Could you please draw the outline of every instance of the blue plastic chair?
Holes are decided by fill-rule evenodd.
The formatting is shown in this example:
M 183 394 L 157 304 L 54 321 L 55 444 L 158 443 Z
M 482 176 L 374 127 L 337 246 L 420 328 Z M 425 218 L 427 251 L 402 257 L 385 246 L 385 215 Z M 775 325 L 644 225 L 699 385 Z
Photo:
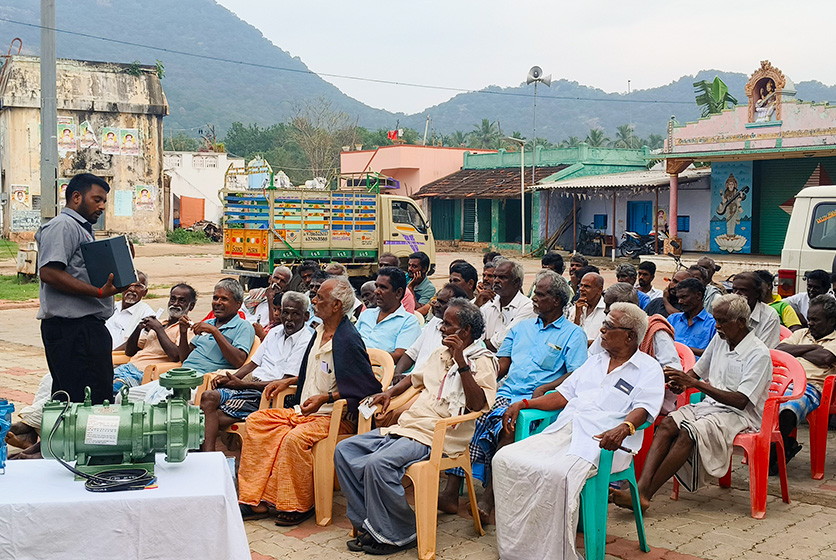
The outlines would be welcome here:
M 641 551 L 650 552 L 650 548 L 647 543 L 634 468 L 632 460 L 625 470 L 607 475 L 612 469 L 613 451 L 601 449 L 598 474 L 587 480 L 581 492 L 581 505 L 580 520 L 583 524 L 585 560 L 604 560 L 607 525 L 607 512 L 609 496 L 609 485 L 614 482 L 627 481 L 630 487 L 634 515 Z M 530 409 L 520 410 L 516 424 L 515 441 L 520 441 L 531 435 L 541 432 L 556 419 L 561 411 L 545 411 Z M 646 429 L 652 424 L 645 422 L 638 430 Z M 536 427 L 532 432 L 531 423 L 540 420 Z

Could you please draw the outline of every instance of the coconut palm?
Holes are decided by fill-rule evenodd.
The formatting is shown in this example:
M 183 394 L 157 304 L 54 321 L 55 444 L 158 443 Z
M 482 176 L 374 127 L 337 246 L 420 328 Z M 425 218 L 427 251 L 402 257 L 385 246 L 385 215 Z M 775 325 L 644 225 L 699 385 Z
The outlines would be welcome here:
M 703 117 L 721 113 L 727 106 L 734 107 L 737 103 L 737 99 L 730 94 L 726 85 L 719 77 L 715 76 L 713 82 L 709 83 L 704 80 L 693 83 L 697 104 L 701 109 Z
M 609 142 L 609 138 L 605 136 L 604 130 L 599 128 L 591 129 L 586 139 L 586 143 L 593 147 L 601 147 L 605 146 Z
M 665 138 L 664 136 L 657 134 L 651 134 L 644 143 L 652 149 L 658 149 L 663 147 Z
M 579 137 L 575 136 L 570 136 L 569 138 L 563 141 L 559 145 L 559 147 L 564 148 L 570 148 L 579 146 L 583 141 Z
M 482 119 L 481 125 L 474 125 L 474 130 L 469 133 L 470 141 L 469 143 L 471 147 L 481 149 L 494 149 L 498 147 L 500 134 L 496 124 L 488 119 Z
M 641 140 L 633 134 L 633 126 L 629 124 L 625 124 L 617 127 L 616 138 L 613 143 L 613 147 L 635 149 L 639 148 L 641 144 Z
M 466 134 L 463 132 L 458 130 L 445 137 L 444 142 L 445 145 L 453 147 L 465 147 L 468 139 Z

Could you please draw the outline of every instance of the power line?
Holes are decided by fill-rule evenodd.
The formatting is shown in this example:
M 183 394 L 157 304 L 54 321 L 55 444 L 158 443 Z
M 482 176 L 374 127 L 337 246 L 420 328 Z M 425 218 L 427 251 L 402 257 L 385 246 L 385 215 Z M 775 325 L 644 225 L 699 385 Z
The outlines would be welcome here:
M 51 28 L 32 23 L 18 21 L 0 17 L 0 21 L 22 26 L 38 29 L 48 29 L 56 32 L 128 46 L 142 48 L 172 54 L 219 62 L 272 70 L 340 79 L 344 79 L 384 85 L 391 85 L 463 93 L 474 93 L 486 95 L 493 95 L 531 98 L 532 94 L 520 92 L 477 90 L 456 87 L 415 83 L 322 72 L 315 72 L 309 69 L 290 68 L 195 53 L 99 36 L 92 34 L 56 28 Z M 654 100 L 578 97 L 554 95 L 540 95 L 540 99 L 552 99 L 570 101 L 652 104 L 677 104 L 694 105 L 691 101 L 664 100 Z

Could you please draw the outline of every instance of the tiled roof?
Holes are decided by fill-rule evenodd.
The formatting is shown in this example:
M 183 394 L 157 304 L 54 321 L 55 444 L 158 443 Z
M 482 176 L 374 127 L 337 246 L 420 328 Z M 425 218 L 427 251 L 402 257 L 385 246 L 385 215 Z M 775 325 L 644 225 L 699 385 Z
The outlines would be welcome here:
M 503 198 L 520 197 L 520 167 L 512 168 L 480 169 L 464 169 L 427 184 L 412 196 L 416 198 L 431 197 L 452 199 L 467 198 Z M 569 165 L 537 167 L 535 173 L 535 181 L 539 181 L 560 171 Z M 530 191 L 531 183 L 531 167 L 527 166 L 525 170 L 525 181 L 526 191 Z

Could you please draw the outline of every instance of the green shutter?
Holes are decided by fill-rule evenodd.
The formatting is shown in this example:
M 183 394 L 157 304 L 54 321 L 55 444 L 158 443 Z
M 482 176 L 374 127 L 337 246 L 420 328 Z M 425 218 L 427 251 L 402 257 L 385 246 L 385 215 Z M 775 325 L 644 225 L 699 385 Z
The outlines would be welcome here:
M 472 242 L 476 240 L 475 237 L 476 212 L 474 199 L 465 199 L 463 202 L 464 208 L 464 213 L 463 234 L 462 241 Z
M 431 203 L 432 229 L 435 238 L 441 240 L 451 240 L 459 238 L 455 229 L 456 224 L 455 215 L 455 208 L 460 201 L 445 199 L 433 199 Z

